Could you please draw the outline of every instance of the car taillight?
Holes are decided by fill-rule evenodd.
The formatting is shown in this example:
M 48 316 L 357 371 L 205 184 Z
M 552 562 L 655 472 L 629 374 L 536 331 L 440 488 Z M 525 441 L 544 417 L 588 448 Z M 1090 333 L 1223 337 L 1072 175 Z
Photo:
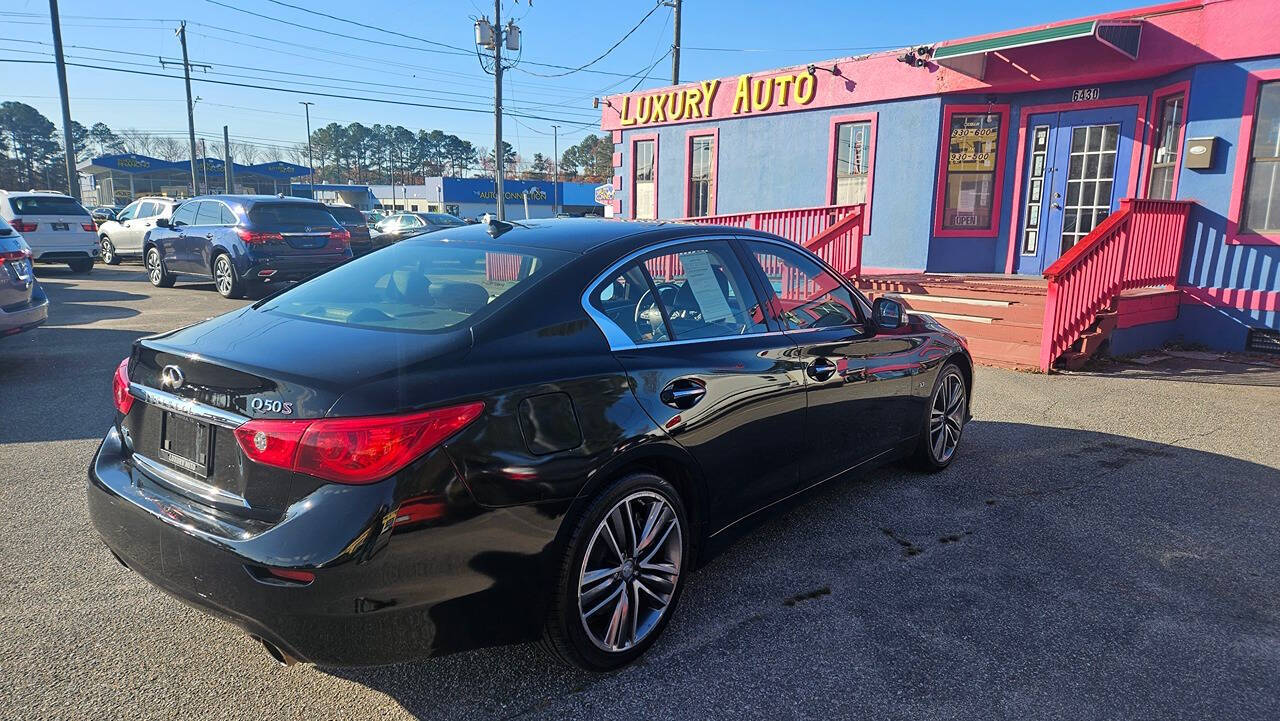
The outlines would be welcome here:
M 30 256 L 30 251 L 24 248 L 19 250 L 9 251 L 0 251 L 0 262 L 7 261 L 13 261 L 22 260 Z
M 37 231 L 38 223 L 26 222 L 20 218 L 16 218 L 9 222 L 15 231 L 22 233 Z
M 258 419 L 249 421 L 234 431 L 242 451 L 253 461 L 341 483 L 359 484 L 379 481 L 395 473 L 464 427 L 480 415 L 484 407 L 482 401 L 462 405 L 403 415 L 303 420 Z
M 92 232 L 96 231 L 97 226 L 92 222 L 86 222 L 81 224 L 83 230 Z
M 127 415 L 130 411 L 135 399 L 129 392 L 128 368 L 129 358 L 124 358 L 118 366 L 113 377 L 113 398 L 116 409 L 123 415 Z
M 351 238 L 351 232 L 343 228 L 331 230 L 329 234 L 329 239 L 331 244 L 335 243 L 335 242 L 345 246 L 349 246 Z
M 284 239 L 280 232 L 254 231 L 239 227 L 235 227 L 235 231 L 239 238 L 246 243 L 255 244 L 259 244 Z

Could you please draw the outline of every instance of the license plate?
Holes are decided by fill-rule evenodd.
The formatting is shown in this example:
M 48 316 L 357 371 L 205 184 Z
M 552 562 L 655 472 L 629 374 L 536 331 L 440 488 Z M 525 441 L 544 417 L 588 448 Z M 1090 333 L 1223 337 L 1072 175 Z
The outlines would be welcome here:
M 164 410 L 161 433 L 160 454 L 161 460 L 173 466 L 201 478 L 206 478 L 209 474 L 209 464 L 212 453 L 212 442 L 213 436 L 210 425 Z
M 58 231 L 64 231 L 69 230 L 69 223 L 63 222 L 55 222 L 51 224 L 53 230 Z
M 27 262 L 24 259 L 19 261 L 9 261 L 7 264 L 15 278 L 20 281 L 25 281 L 29 279 Z

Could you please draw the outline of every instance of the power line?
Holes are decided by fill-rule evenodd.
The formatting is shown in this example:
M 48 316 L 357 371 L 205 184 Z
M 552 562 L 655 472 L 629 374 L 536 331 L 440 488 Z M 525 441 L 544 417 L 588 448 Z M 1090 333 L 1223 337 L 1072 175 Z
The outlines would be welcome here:
M 274 4 L 311 14 L 354 25 L 421 42 L 462 51 L 469 53 L 468 49 L 458 47 L 409 35 L 381 27 L 367 24 L 284 2 L 280 0 L 267 0 Z
M 810 53 L 889 50 L 904 47 L 901 45 L 891 45 L 889 46 L 866 46 L 822 48 L 734 48 L 681 46 L 683 50 L 714 52 L 776 53 L 801 52 Z
M 601 54 L 589 62 L 561 73 L 538 73 L 518 68 L 531 75 L 542 77 L 561 77 L 585 70 L 611 53 L 647 21 L 658 8 L 664 6 L 660 0 L 631 28 L 617 41 Z

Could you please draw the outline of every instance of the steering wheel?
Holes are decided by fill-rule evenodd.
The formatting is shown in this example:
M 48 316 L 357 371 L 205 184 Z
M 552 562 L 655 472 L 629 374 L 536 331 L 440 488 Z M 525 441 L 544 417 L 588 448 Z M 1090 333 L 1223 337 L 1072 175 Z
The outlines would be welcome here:
M 654 323 L 649 315 L 651 311 L 655 310 L 656 301 L 652 300 L 646 305 L 646 299 L 650 299 L 653 292 L 652 288 L 644 291 L 636 305 L 633 321 L 638 326 L 642 318 L 648 321 L 653 328 L 661 324 Z M 667 282 L 656 284 L 659 299 L 668 305 L 679 291 L 680 286 Z

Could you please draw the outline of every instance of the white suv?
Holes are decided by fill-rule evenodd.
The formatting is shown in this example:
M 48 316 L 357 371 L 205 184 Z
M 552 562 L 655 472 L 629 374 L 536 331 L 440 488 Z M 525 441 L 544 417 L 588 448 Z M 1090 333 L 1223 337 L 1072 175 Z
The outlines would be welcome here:
M 66 263 L 74 273 L 90 272 L 99 253 L 98 237 L 95 225 L 88 211 L 74 199 L 64 194 L 48 191 L 0 191 L 0 214 L 14 230 L 21 233 L 30 247 L 33 261 L 47 263 Z
M 110 265 L 117 265 L 123 256 L 134 256 L 141 257 L 143 253 L 143 241 L 148 231 L 155 227 L 156 221 L 161 218 L 169 219 L 180 200 L 173 198 L 155 196 L 139 198 L 130 204 L 117 215 L 116 219 L 103 222 L 98 229 L 101 247 L 101 258 L 104 263 Z

